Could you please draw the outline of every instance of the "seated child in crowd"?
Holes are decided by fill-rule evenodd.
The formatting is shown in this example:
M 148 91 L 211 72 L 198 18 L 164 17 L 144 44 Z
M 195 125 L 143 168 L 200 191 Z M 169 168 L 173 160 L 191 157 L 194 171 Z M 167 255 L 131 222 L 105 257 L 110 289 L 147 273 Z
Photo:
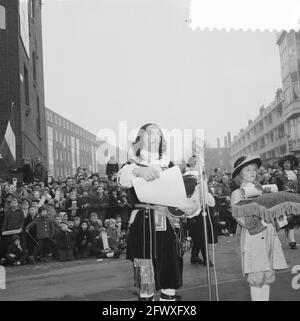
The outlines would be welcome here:
M 121 254 L 121 250 L 118 249 L 114 249 L 109 246 L 109 239 L 107 233 L 103 228 L 100 233 L 95 239 L 93 243 L 93 251 L 94 255 L 98 258 L 119 258 L 120 254 Z
M 75 242 L 75 238 L 74 234 L 68 227 L 68 223 L 62 221 L 60 225 L 61 229 L 57 234 L 56 237 L 56 244 L 59 256 L 59 260 L 62 261 L 69 261 L 73 259 L 73 255 Z
M 86 221 L 82 221 L 78 232 L 76 236 L 76 247 L 77 257 L 80 258 L 85 257 L 83 258 L 90 256 L 91 252 L 92 245 L 93 239 L 91 232 L 88 228 L 88 222 Z
M 6 255 L 6 261 L 5 263 L 9 265 L 14 265 L 14 266 L 18 265 L 22 265 L 27 263 L 28 253 L 26 249 L 22 248 L 21 244 L 21 240 L 20 236 L 16 235 L 14 235 L 12 239 L 12 243 L 9 246 Z
M 90 216 L 89 225 L 89 229 L 91 233 L 93 239 L 95 239 L 99 234 L 101 229 L 103 228 L 102 221 L 98 219 L 98 217 L 97 213 L 93 212 L 92 212 Z

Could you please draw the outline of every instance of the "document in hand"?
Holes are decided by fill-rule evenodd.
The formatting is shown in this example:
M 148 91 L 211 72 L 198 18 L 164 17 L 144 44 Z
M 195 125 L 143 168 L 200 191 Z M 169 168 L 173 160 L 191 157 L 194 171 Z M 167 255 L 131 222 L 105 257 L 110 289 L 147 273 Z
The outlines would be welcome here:
M 148 183 L 145 179 L 138 177 L 134 177 L 132 181 L 136 194 L 140 202 L 159 205 L 175 207 L 184 207 L 188 206 L 188 200 L 182 175 L 179 166 L 175 166 L 160 173 L 160 177 L 154 181 Z

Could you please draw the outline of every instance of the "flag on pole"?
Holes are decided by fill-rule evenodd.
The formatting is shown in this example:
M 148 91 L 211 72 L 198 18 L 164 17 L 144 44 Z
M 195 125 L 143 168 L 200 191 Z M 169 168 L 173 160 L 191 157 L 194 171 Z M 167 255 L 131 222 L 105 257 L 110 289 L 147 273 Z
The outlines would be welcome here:
M 11 109 L 10 116 L 8 122 L 5 133 L 3 138 L 0 138 L 0 161 L 4 161 L 5 166 L 11 166 L 16 160 L 16 139 L 14 131 L 12 127 L 13 120 L 13 116 L 12 107 Z M 13 103 L 12 106 L 13 108 Z

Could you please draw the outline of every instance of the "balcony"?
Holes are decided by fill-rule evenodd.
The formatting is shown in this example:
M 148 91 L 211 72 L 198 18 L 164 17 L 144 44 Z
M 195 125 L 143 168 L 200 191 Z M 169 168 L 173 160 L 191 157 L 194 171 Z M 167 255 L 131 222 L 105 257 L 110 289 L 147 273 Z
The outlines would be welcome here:
M 295 116 L 300 114 L 300 100 L 295 100 L 288 105 L 287 105 L 284 111 L 284 120 L 286 121 Z
M 289 152 L 300 151 L 300 139 L 297 139 L 295 140 L 290 139 L 288 140 Z

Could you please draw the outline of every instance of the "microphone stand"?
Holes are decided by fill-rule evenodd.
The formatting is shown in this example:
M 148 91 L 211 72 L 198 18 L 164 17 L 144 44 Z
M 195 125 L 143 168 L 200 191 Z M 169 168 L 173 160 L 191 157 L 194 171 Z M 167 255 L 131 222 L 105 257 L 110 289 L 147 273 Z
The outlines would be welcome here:
M 201 205 L 201 195 L 202 197 L 203 204 L 202 205 L 203 208 L 202 213 L 204 229 L 205 242 L 206 260 L 207 279 L 208 285 L 209 301 L 212 301 L 211 281 L 210 272 L 210 268 L 209 263 L 210 265 L 208 246 L 207 224 L 206 218 L 207 218 L 206 206 L 205 191 L 204 186 L 205 188 L 203 177 L 203 170 L 201 162 L 201 157 L 199 157 L 200 178 L 201 184 L 201 194 L 199 192 L 200 202 Z

